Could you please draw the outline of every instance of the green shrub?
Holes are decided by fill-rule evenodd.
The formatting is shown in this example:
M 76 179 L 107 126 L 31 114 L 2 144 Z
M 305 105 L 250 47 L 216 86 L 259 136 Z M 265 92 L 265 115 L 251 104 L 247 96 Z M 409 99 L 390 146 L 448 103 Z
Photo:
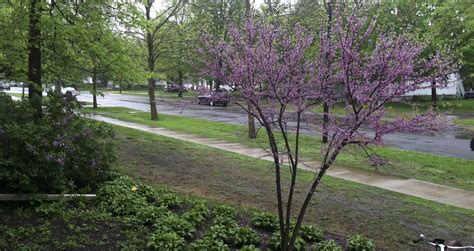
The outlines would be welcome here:
M 77 102 L 65 100 L 52 94 L 44 99 L 44 109 L 40 117 L 27 101 L 14 101 L 6 94 L 0 92 L 0 181 L 0 192 L 27 193 L 53 193 L 77 191 L 84 192 L 96 191 L 99 185 L 110 178 L 110 165 L 116 159 L 112 128 L 104 123 L 85 118 L 74 111 L 78 106 Z
M 342 251 L 342 248 L 333 240 L 329 240 L 325 241 L 322 241 L 313 246 L 313 250 L 318 251 Z
M 174 232 L 180 236 L 180 237 L 189 239 L 189 238 L 193 237 L 195 230 L 195 226 L 189 222 L 175 214 L 170 214 L 166 216 L 157 221 L 153 226 L 161 232 Z
M 228 246 L 223 242 L 220 240 L 218 240 L 210 238 L 203 238 L 205 239 L 201 239 L 194 242 L 190 245 L 190 250 L 197 251 L 225 251 L 230 250 Z
M 156 203 L 159 206 L 170 208 L 173 208 L 177 206 L 182 202 L 176 194 L 168 192 L 166 192 L 158 195 Z
M 258 244 L 261 240 L 259 236 L 254 230 L 249 227 L 240 227 L 236 232 L 234 237 L 232 238 L 233 240 L 233 244 L 240 247 L 241 246 L 254 244 Z
M 257 247 L 253 245 L 246 245 L 245 247 L 244 245 L 241 249 L 240 247 L 240 251 L 260 251 L 260 248 Z
M 167 208 L 163 207 L 157 207 L 149 205 L 137 209 L 136 216 L 139 222 L 146 225 L 150 225 L 154 224 L 161 219 L 165 217 L 168 217 L 171 213 Z
M 131 183 L 126 183 L 129 185 L 124 187 L 128 188 L 127 189 L 132 187 L 135 186 L 137 194 L 140 196 L 144 197 L 148 203 L 152 204 L 157 202 L 159 196 L 159 192 L 154 188 L 148 185 L 142 185 L 144 184 L 137 185 L 136 186 L 132 180 Z
M 232 244 L 234 239 L 236 235 L 237 228 L 238 228 L 237 224 L 233 225 L 224 225 L 218 224 L 216 225 L 212 225 L 207 231 L 204 235 L 205 238 L 207 238 L 215 240 L 220 240 L 228 244 Z
M 182 217 L 188 221 L 196 226 L 202 223 L 209 214 L 209 208 L 205 205 L 201 203 L 196 203 L 193 207 L 184 213 L 183 213 L 181 217 Z
M 365 237 L 359 235 L 355 235 L 349 239 L 348 244 L 351 251 L 370 251 L 375 250 L 375 246 L 372 240 L 369 239 Z
M 281 240 L 281 236 L 279 232 L 275 232 L 271 237 L 268 242 L 268 245 L 269 249 L 277 251 L 277 250 L 281 250 L 280 244 Z M 305 250 L 306 243 L 302 238 L 298 236 L 295 241 L 294 248 L 294 250 Z M 290 233 L 290 237 L 291 239 L 291 235 Z
M 156 250 L 181 250 L 184 248 L 185 244 L 185 239 L 180 236 L 176 233 L 172 232 L 157 232 L 151 236 L 147 244 L 147 247 Z
M 139 188 L 138 187 L 136 191 L 132 191 L 136 188 L 132 179 L 128 177 L 122 176 L 112 181 L 106 182 L 97 192 L 97 200 L 99 208 L 100 208 L 115 215 L 137 215 L 138 212 L 142 210 L 148 210 L 149 205 L 145 197 L 141 195 L 137 192 Z
M 300 234 L 301 236 L 306 242 L 311 243 L 321 242 L 324 238 L 324 236 L 322 230 L 316 226 L 312 225 L 302 225 L 300 230 Z
M 254 212 L 252 215 L 251 219 L 251 223 L 254 227 L 265 230 L 272 231 L 279 229 L 279 221 L 277 217 L 271 214 L 262 212 Z
M 236 214 L 236 209 L 232 207 L 224 205 L 220 206 L 219 206 L 214 209 L 214 213 L 216 216 L 217 217 L 230 218 L 234 218 Z

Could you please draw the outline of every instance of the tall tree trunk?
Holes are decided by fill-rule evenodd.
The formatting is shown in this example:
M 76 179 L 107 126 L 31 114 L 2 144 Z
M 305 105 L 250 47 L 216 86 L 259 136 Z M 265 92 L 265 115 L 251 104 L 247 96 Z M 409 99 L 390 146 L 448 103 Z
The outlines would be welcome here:
M 55 94 L 59 96 L 61 95 L 61 84 L 59 80 L 57 80 L 54 87 L 55 87 Z
M 437 94 L 437 88 L 435 87 L 436 83 L 434 82 L 432 82 L 431 95 L 432 106 L 433 108 L 437 108 L 437 99 L 438 101 Z
M 92 86 L 93 104 L 93 109 L 97 109 L 97 74 L 95 68 L 94 69 L 92 75 Z
M 329 121 L 329 106 L 326 101 L 323 104 L 323 132 L 322 143 L 327 143 L 328 141 L 328 134 L 327 129 Z M 328 22 L 327 35 L 329 41 L 331 35 L 332 21 L 332 0 L 328 0 Z
M 249 103 L 247 103 L 248 117 L 248 135 L 250 139 L 256 139 L 257 136 L 255 124 L 255 117 L 251 114 L 253 113 L 251 104 Z M 245 11 L 246 19 L 250 19 L 251 17 L 251 5 L 250 0 L 245 0 Z
M 253 113 L 251 105 L 248 103 L 247 102 L 248 112 L 248 134 L 250 139 L 256 139 L 257 135 L 256 132 L 255 121 L 255 117 L 251 114 Z
M 158 120 L 158 116 L 155 97 L 156 79 L 152 76 L 155 72 L 155 64 L 156 56 L 154 48 L 154 39 L 151 31 L 147 30 L 146 35 L 146 39 L 148 54 L 148 70 L 151 75 L 148 79 L 148 91 L 150 108 L 151 116 L 151 120 Z M 153 2 L 149 1 L 147 5 L 145 6 L 146 10 L 146 19 L 150 22 L 152 19 L 150 13 Z
M 28 91 L 29 89 L 28 97 L 30 102 L 37 111 L 39 116 L 41 116 L 42 112 L 41 102 L 42 96 L 41 69 L 41 31 L 40 27 L 41 5 L 41 0 L 31 0 L 29 8 L 29 23 L 28 46 Z
M 180 88 L 178 93 L 178 97 L 183 97 L 183 74 L 181 69 L 179 69 L 178 72 L 178 80 L 179 88 Z

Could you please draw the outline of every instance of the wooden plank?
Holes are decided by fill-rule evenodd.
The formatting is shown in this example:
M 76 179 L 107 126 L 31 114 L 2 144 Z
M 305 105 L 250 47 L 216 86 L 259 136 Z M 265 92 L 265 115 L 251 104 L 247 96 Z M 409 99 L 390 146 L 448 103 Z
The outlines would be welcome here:
M 95 199 L 96 198 L 96 194 L 0 194 L 0 201 L 26 201 L 36 199 L 44 199 L 50 201 L 54 201 L 59 199 L 62 197 L 78 197 L 89 200 L 91 199 Z

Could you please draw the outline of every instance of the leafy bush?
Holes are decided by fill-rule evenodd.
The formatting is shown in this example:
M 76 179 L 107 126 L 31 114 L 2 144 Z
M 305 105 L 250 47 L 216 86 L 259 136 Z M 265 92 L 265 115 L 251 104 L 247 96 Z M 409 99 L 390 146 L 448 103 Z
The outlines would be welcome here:
M 40 117 L 27 101 L 14 101 L 6 94 L 0 92 L 0 181 L 0 191 L 18 193 L 58 192 L 75 191 L 88 192 L 96 190 L 100 184 L 109 179 L 110 164 L 115 160 L 115 146 L 111 127 L 103 123 L 86 118 L 74 112 L 78 104 L 73 101 L 67 101 L 55 95 L 51 95 L 44 99 L 44 109 Z
M 164 193 L 161 193 L 158 197 L 156 203 L 159 206 L 161 206 L 169 208 L 173 208 L 177 206 L 182 202 L 178 197 L 176 194 L 168 192 Z
M 359 235 L 355 235 L 349 239 L 349 247 L 351 251 L 370 251 L 375 250 L 375 246 L 372 240 L 369 239 L 365 237 Z
M 333 240 L 327 240 L 329 241 L 324 241 L 320 242 L 315 245 L 314 246 L 313 250 L 318 251 L 342 251 L 342 248 Z
M 230 250 L 228 246 L 225 243 L 220 240 L 218 240 L 210 238 L 203 238 L 205 239 L 201 239 L 194 242 L 190 245 L 190 250 L 201 251 L 208 251 L 206 250 L 213 251 L 223 251 Z
M 159 250 L 181 250 L 184 248 L 185 244 L 185 240 L 180 236 L 176 233 L 172 232 L 158 232 L 154 234 L 153 234 L 148 242 L 147 247 L 152 249 Z
M 268 247 L 272 250 L 281 250 L 280 244 L 281 240 L 281 236 L 279 232 L 275 232 L 271 237 L 268 242 Z M 305 250 L 306 243 L 302 238 L 298 236 L 295 241 L 294 248 L 294 250 Z M 291 239 L 291 235 L 290 233 L 290 237 Z
M 149 210 L 149 205 L 147 202 L 146 197 L 137 192 L 141 188 L 137 188 L 134 184 L 133 180 L 129 177 L 121 176 L 112 181 L 106 182 L 97 192 L 97 200 L 99 208 L 100 208 L 115 215 L 137 215 L 139 211 L 146 212 L 144 211 Z
M 279 229 L 279 221 L 277 217 L 271 214 L 262 212 L 254 212 L 252 215 L 251 219 L 251 223 L 254 227 L 265 230 L 272 231 Z
M 196 203 L 193 207 L 184 213 L 181 216 L 189 222 L 196 226 L 202 223 L 208 215 L 209 214 L 209 210 L 207 206 L 201 203 Z
M 145 206 L 137 209 L 136 213 L 136 217 L 140 223 L 147 225 L 151 225 L 156 223 L 159 220 L 165 217 L 168 217 L 171 213 L 167 208 L 163 207 L 158 207 L 152 206 L 148 205 L 150 206 Z
M 229 218 L 234 218 L 236 214 L 236 212 L 235 208 L 229 206 L 223 205 L 221 206 L 219 206 L 214 209 L 214 215 L 215 213 L 216 217 Z
M 322 230 L 316 226 L 312 225 L 302 225 L 300 230 L 300 234 L 303 239 L 307 242 L 310 243 L 321 242 L 324 238 Z
M 189 238 L 193 237 L 195 230 L 195 226 L 184 219 L 175 214 L 170 214 L 161 219 L 153 226 L 156 228 L 161 232 L 174 232 L 183 238 Z
M 236 232 L 234 237 L 233 238 L 233 244 L 240 247 L 240 246 L 254 244 L 258 244 L 261 240 L 259 236 L 254 230 L 249 227 L 240 227 Z
M 260 251 L 260 249 L 253 245 L 245 245 L 247 246 L 243 246 L 240 250 L 241 251 Z
M 205 234 L 204 237 L 210 239 L 216 240 L 220 240 L 228 244 L 232 244 L 234 238 L 236 234 L 237 225 L 224 225 L 218 224 L 216 225 L 212 225 Z

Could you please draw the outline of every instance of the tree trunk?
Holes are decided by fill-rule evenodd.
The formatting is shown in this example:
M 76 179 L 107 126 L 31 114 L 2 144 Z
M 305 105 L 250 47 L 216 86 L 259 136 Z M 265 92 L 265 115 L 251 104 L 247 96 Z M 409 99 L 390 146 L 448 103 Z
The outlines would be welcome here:
M 55 94 L 59 96 L 61 95 L 61 85 L 59 81 L 60 80 L 56 81 L 55 86 Z
M 93 103 L 93 109 L 97 109 L 97 75 L 95 69 L 94 70 L 92 74 L 92 87 Z
M 148 68 L 149 74 L 153 75 L 155 72 L 155 64 L 156 56 L 154 48 L 154 39 L 152 33 L 148 30 L 146 33 L 146 39 L 148 54 Z M 148 90 L 150 109 L 151 116 L 151 120 L 158 120 L 158 116 L 155 97 L 156 79 L 152 76 L 148 78 Z M 145 7 L 146 11 L 146 18 L 148 21 L 152 20 L 150 13 L 153 2 L 149 1 Z
M 153 44 L 153 36 L 150 30 L 146 30 L 146 41 L 148 53 L 148 59 L 147 57 L 148 65 L 148 72 L 152 75 L 148 79 L 148 97 L 150 101 L 150 110 L 151 120 L 158 120 L 158 112 L 156 109 L 155 91 L 156 85 L 156 81 L 153 75 L 155 72 L 155 64 L 156 56 Z M 151 8 L 154 2 L 149 0 L 145 6 L 145 14 L 148 21 L 152 20 L 150 13 L 151 13 Z
M 250 104 L 249 103 L 247 104 L 248 110 L 248 134 L 250 139 L 256 139 L 257 135 L 256 133 L 255 120 L 254 116 L 252 114 L 252 108 Z
M 179 69 L 178 72 L 178 80 L 179 88 L 180 88 L 178 93 L 178 97 L 183 97 L 183 74 L 181 69 Z
M 432 82 L 431 96 L 432 106 L 433 108 L 437 108 L 437 90 L 435 86 L 436 83 L 434 82 Z
M 328 141 L 328 135 L 327 128 L 329 120 L 328 114 L 329 112 L 329 107 L 327 103 L 325 102 L 324 101 L 323 108 L 323 132 L 322 143 L 327 143 Z
M 41 102 L 42 96 L 41 69 L 41 32 L 40 28 L 41 4 L 41 0 L 31 0 L 29 8 L 29 23 L 28 46 L 28 89 L 29 91 L 28 96 L 30 103 L 37 111 L 39 116 L 41 116 L 42 112 Z
M 329 116 L 328 118 L 329 111 L 329 107 L 327 103 L 325 102 L 324 101 L 323 108 L 323 132 L 322 143 L 327 143 L 328 141 L 328 134 L 327 129 L 329 121 Z M 329 41 L 330 39 L 330 37 L 332 25 L 332 0 L 328 1 L 328 24 L 327 35 Z
M 248 134 L 250 139 L 256 139 L 257 135 L 256 136 L 255 118 L 252 114 L 253 112 L 250 103 L 247 103 L 248 117 Z M 250 19 L 251 17 L 251 5 L 250 0 L 245 0 L 245 11 L 246 19 Z
M 150 102 L 151 120 L 158 120 L 158 116 L 156 104 L 155 95 L 156 80 L 153 77 L 148 79 L 148 93 Z

